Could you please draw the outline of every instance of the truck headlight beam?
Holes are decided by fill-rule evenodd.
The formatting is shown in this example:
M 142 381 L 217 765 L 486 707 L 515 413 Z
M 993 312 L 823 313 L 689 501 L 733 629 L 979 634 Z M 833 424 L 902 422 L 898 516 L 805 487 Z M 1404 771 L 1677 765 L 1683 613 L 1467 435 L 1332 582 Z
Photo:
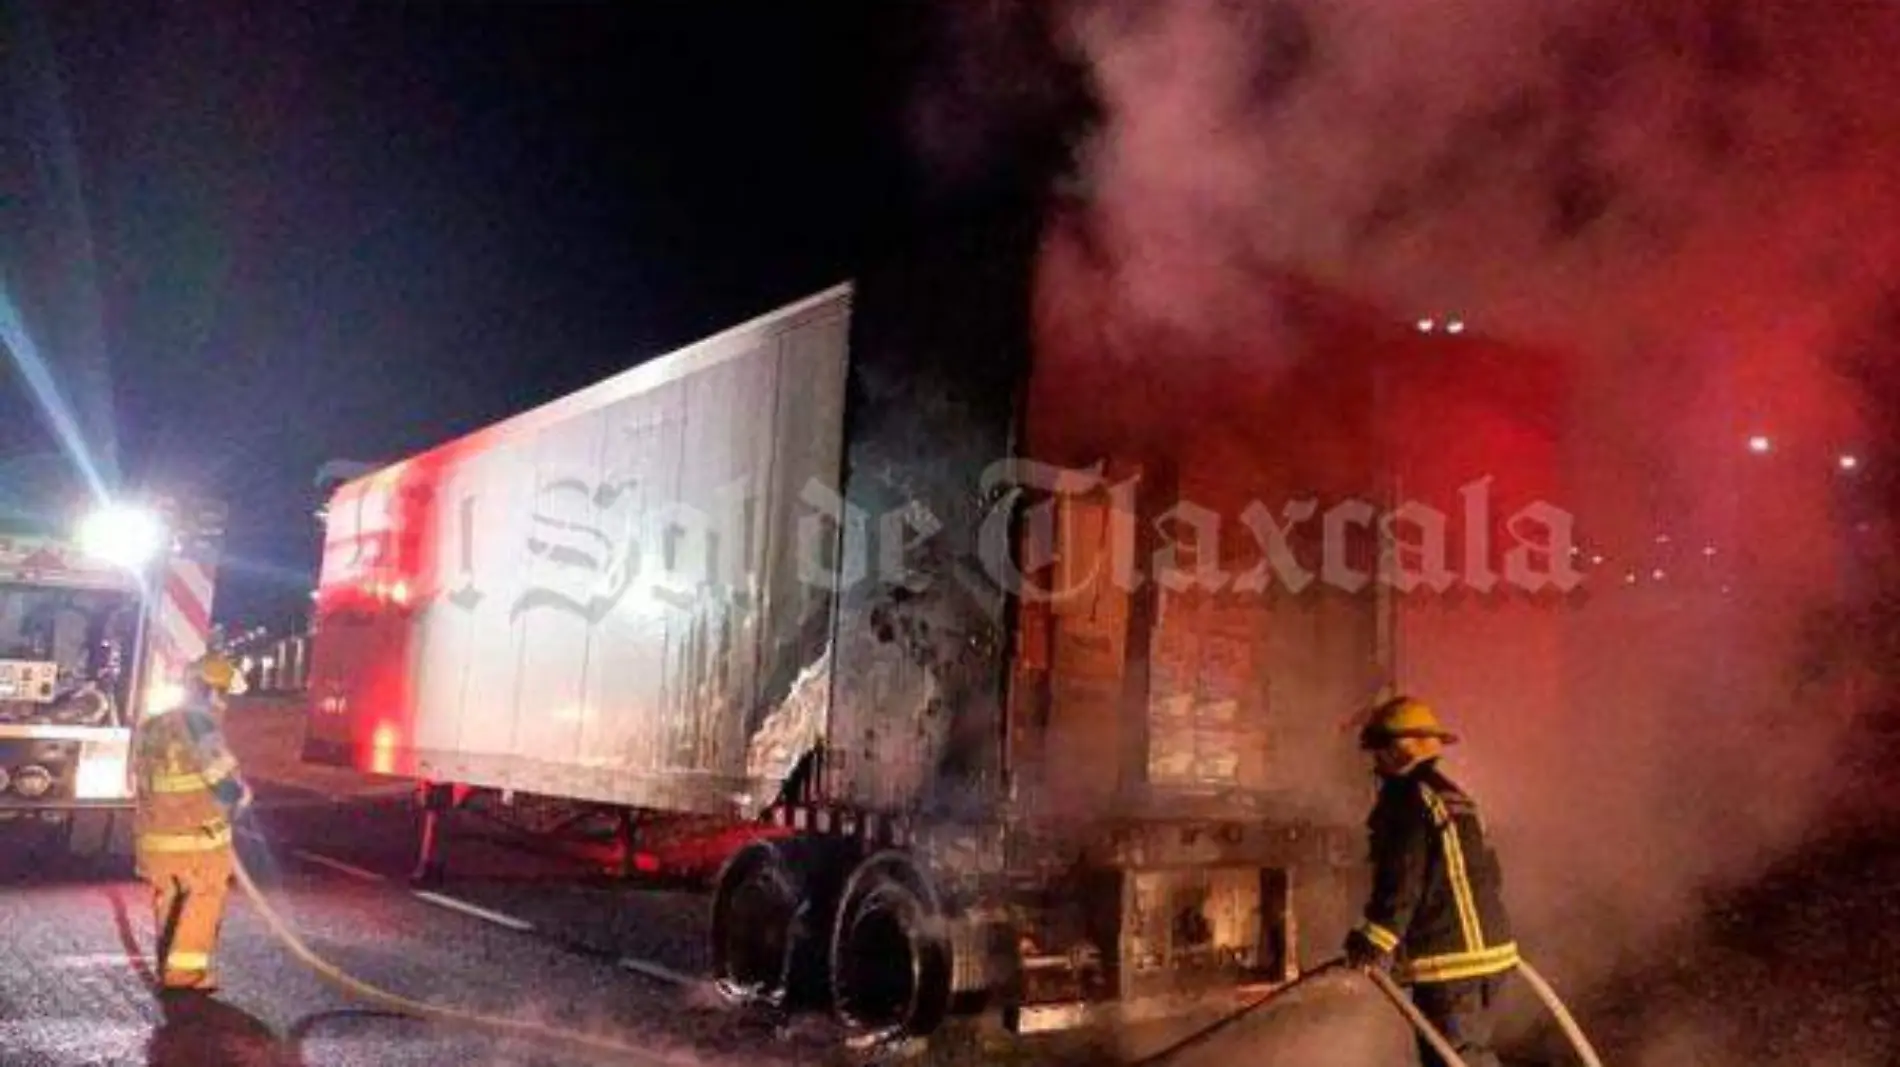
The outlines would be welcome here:
M 108 505 L 89 513 L 81 521 L 76 532 L 77 543 L 86 554 L 103 562 L 128 570 L 142 570 L 166 548 L 167 530 L 157 514 L 147 509 L 126 505 Z

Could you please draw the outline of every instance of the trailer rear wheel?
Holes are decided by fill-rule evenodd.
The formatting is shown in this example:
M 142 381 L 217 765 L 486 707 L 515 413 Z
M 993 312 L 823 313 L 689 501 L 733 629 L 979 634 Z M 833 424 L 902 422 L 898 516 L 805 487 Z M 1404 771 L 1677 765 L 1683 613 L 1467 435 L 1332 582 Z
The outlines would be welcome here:
M 830 967 L 833 1008 L 841 1021 L 854 1029 L 922 1036 L 934 1031 L 948 1015 L 952 1000 L 952 949 L 944 934 L 945 914 L 928 877 L 905 852 L 883 852 L 866 859 L 851 875 L 842 895 L 831 938 Z
M 777 841 L 756 841 L 741 848 L 724 866 L 716 880 L 711 928 L 711 950 L 715 987 L 731 1001 L 788 1009 L 823 999 L 824 989 L 823 931 L 827 930 L 838 879 L 849 860 L 826 842 L 812 838 Z

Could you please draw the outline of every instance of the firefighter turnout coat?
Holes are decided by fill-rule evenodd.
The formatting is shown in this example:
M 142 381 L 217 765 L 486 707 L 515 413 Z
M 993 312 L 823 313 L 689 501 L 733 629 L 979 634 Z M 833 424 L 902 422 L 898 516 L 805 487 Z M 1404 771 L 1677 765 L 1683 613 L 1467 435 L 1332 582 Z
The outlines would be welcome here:
M 1385 778 L 1368 824 L 1374 884 L 1356 936 L 1394 958 L 1396 978 L 1416 984 L 1444 983 L 1486 977 L 1515 968 L 1519 956 L 1502 898 L 1502 874 L 1475 801 L 1439 771 L 1436 760 L 1429 760 L 1403 774 Z
M 138 793 L 135 851 L 139 875 L 152 886 L 161 980 L 169 988 L 213 988 L 212 963 L 232 868 L 232 822 L 236 809 L 249 798 L 249 790 L 238 773 L 237 762 L 225 746 L 217 719 L 202 706 L 189 705 L 145 721 L 141 727 L 135 755 L 135 776 Z

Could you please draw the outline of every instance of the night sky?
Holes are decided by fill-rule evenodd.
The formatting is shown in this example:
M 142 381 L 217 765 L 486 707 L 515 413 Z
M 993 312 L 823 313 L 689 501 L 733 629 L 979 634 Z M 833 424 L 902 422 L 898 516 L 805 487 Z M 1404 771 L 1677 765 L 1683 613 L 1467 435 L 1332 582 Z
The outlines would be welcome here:
M 910 54 L 890 31 L 891 6 L 862 2 L 719 4 L 169 4 L 1 2 L 0 265 L 23 324 L 79 413 L 89 445 L 129 483 L 183 485 L 230 501 L 231 538 L 219 614 L 229 622 L 273 622 L 302 610 L 316 553 L 314 474 L 328 459 L 388 460 L 561 394 L 640 360 L 843 279 L 910 186 L 901 119 Z M 10 364 L 0 392 L 0 456 L 17 474 L 55 446 Z

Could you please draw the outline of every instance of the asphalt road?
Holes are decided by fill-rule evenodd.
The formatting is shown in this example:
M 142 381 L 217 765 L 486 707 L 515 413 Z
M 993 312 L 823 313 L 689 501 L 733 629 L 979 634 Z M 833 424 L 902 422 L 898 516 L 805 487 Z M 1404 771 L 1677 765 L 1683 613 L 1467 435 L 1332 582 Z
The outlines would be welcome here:
M 0 923 L 8 956 L 0 962 L 0 1067 L 208 1067 L 390 1065 L 546 1067 L 603 1064 L 858 1064 L 904 1060 L 912 1067 L 1015 1063 L 1043 1065 L 1128 1062 L 1167 1045 L 1202 1021 L 1103 1036 L 1015 1039 L 983 1026 L 951 1032 L 924 1048 L 857 1052 L 828 1020 L 804 1015 L 787 1023 L 724 1005 L 702 982 L 706 900 L 696 892 L 620 882 L 570 859 L 525 849 L 463 816 L 450 841 L 450 879 L 435 890 L 417 890 L 406 881 L 415 815 L 405 798 L 327 800 L 265 787 L 240 849 L 276 908 L 319 954 L 361 979 L 418 1000 L 579 1029 L 637 1046 L 643 1055 L 630 1058 L 379 1014 L 333 989 L 281 947 L 250 903 L 234 893 L 219 952 L 223 986 L 217 997 L 162 1004 L 148 986 L 151 921 L 145 891 L 125 871 L 32 851 L 16 828 L 0 844 Z M 1272 1012 L 1175 1061 L 1177 1067 L 1249 1062 L 1266 1049 L 1299 1050 L 1289 1062 L 1305 1062 L 1316 1047 L 1341 1051 L 1331 1034 L 1350 1032 L 1353 1046 L 1382 1050 L 1364 1059 L 1329 1059 L 1341 1067 L 1382 1062 L 1407 1048 L 1404 1028 L 1364 996 L 1338 996 L 1296 1010 Z
M 788 1026 L 723 1005 L 703 984 L 706 899 L 694 891 L 617 881 L 577 860 L 522 847 L 479 816 L 460 813 L 449 843 L 450 879 L 435 892 L 419 892 L 407 883 L 416 817 L 404 792 L 362 787 L 336 801 L 354 783 L 258 756 L 260 804 L 241 847 L 269 894 L 313 948 L 359 978 L 419 1000 L 585 1029 L 636 1045 L 647 1055 L 630 1059 L 373 1013 L 323 982 L 276 943 L 247 901 L 234 897 L 219 958 L 225 987 L 214 1000 L 162 1006 L 146 984 L 151 921 L 145 893 L 124 868 L 92 866 L 34 850 L 17 826 L 0 830 L 0 1067 L 335 1065 L 502 1065 L 863 1063 L 827 1021 L 804 1016 Z M 1750 882 L 1711 897 L 1706 914 L 1666 938 L 1627 948 L 1628 963 L 1600 991 L 1575 1003 L 1609 1062 L 1645 1066 L 1836 1063 L 1856 1067 L 1900 1062 L 1900 924 L 1900 813 L 1882 810 L 1834 824 Z M 1407 1062 L 1408 1035 L 1396 1016 L 1363 988 L 1336 986 L 1278 1004 L 1169 1061 L 1168 1067 L 1221 1067 L 1277 1063 L 1355 1067 Z M 945 1035 L 908 1065 L 1125 1063 L 1169 1042 L 1170 1032 L 1027 1043 L 979 1031 Z M 1542 1039 L 1522 1062 L 1567 1062 Z
M 364 980 L 413 998 L 605 1034 L 643 1049 L 649 1062 L 763 1064 L 821 1062 L 837 1053 L 835 1036 L 803 1022 L 791 1029 L 720 1004 L 688 976 L 662 965 L 633 970 L 609 942 L 586 883 L 561 881 L 561 865 L 473 842 L 461 851 L 470 877 L 434 896 L 420 896 L 399 878 L 402 805 L 328 805 L 269 795 L 242 851 L 277 907 L 317 952 Z M 10 1067 L 289 1065 L 550 1065 L 641 1062 L 538 1040 L 531 1042 L 364 1011 L 284 952 L 247 901 L 233 897 L 219 954 L 224 987 L 217 997 L 162 1005 L 148 986 L 151 916 L 144 890 L 122 871 L 34 851 L 33 835 L 0 827 L 0 921 L 7 958 L 0 968 L 0 1064 Z M 682 897 L 658 894 L 655 916 L 696 912 Z M 663 942 L 689 940 L 671 928 Z

